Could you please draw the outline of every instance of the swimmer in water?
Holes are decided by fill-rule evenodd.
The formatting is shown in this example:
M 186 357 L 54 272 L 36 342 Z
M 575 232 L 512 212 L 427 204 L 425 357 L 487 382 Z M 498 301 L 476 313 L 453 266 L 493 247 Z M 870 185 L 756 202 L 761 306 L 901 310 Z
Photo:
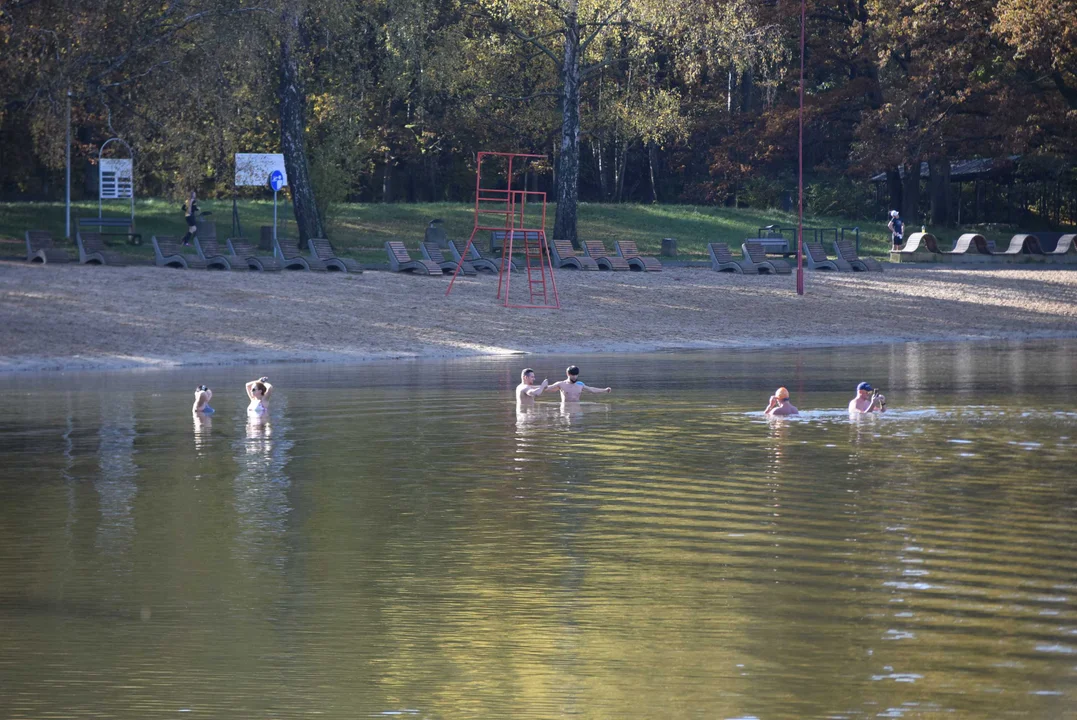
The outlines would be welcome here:
M 535 385 L 535 374 L 532 368 L 525 368 L 521 373 L 521 381 L 516 390 L 516 399 L 519 406 L 534 406 L 534 398 L 542 394 L 549 384 L 547 378 L 539 385 Z
M 268 419 L 268 408 L 267 403 L 272 392 L 272 386 L 266 377 L 262 377 L 257 380 L 248 382 L 245 387 L 247 394 L 251 401 L 248 407 L 248 416 L 252 421 Z
M 195 400 L 192 411 L 197 414 L 199 413 L 207 415 L 214 413 L 214 409 L 209 404 L 213 394 L 211 390 L 205 385 L 200 385 L 195 391 Z
M 768 405 L 764 412 L 767 416 L 783 416 L 796 415 L 800 411 L 789 401 L 789 391 L 784 387 L 779 387 L 776 391 L 774 395 L 770 397 Z
M 569 366 L 566 371 L 567 379 L 549 385 L 548 389 L 555 389 L 559 390 L 561 394 L 562 402 L 578 402 L 582 394 L 585 390 L 592 393 L 610 393 L 612 388 L 597 388 L 588 386 L 578 379 L 581 370 L 576 366 Z
M 858 414 L 876 412 L 886 412 L 886 397 L 866 382 L 861 382 L 857 387 L 857 396 L 850 401 L 848 408 L 849 412 Z

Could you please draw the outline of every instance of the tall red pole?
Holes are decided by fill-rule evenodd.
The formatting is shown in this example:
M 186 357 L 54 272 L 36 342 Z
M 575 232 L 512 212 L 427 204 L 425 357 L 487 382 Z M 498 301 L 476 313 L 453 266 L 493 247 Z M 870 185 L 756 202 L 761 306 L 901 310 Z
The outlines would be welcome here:
M 803 242 L 803 164 L 804 88 L 805 29 L 806 7 L 806 0 L 801 0 L 800 76 L 799 95 L 799 118 L 798 197 L 798 231 L 797 254 L 797 295 L 804 295 Z

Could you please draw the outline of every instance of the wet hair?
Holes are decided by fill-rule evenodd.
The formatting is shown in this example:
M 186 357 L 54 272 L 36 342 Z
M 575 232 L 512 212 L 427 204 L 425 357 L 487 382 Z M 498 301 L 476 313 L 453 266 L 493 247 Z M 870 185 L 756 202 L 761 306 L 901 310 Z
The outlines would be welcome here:
M 196 391 L 204 392 L 208 390 L 208 388 L 204 383 L 196 388 Z
M 261 382 L 256 382 L 254 385 L 254 389 L 259 390 L 264 395 L 266 391 L 266 386 Z
M 526 368 L 521 371 L 521 382 L 525 379 L 527 375 L 535 373 L 534 372 L 534 370 L 530 368 Z
M 571 375 L 580 375 L 580 370 L 577 366 L 573 366 L 569 366 L 566 370 L 566 374 Z

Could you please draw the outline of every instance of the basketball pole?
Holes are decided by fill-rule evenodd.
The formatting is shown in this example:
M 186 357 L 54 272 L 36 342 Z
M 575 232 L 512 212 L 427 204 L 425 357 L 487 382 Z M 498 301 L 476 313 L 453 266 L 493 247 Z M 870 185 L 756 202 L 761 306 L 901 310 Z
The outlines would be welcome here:
M 797 295 L 804 295 L 803 240 L 803 143 L 804 117 L 804 77 L 806 0 L 801 0 L 800 72 L 799 95 L 799 137 L 798 144 L 799 148 L 798 159 L 798 222 L 797 245 Z

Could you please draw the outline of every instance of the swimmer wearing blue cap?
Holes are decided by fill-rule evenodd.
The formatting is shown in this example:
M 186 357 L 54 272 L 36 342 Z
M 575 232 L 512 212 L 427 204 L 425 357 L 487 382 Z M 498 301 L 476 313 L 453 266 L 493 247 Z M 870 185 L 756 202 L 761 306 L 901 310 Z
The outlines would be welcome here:
M 192 409 L 194 413 L 198 414 L 209 415 L 214 413 L 214 409 L 208 404 L 212 398 L 212 391 L 205 385 L 200 385 L 195 391 L 195 401 Z
M 848 409 L 850 413 L 859 413 L 882 412 L 886 412 L 886 398 L 876 389 L 866 382 L 860 382 L 856 389 L 857 395 L 850 401 Z
M 597 388 L 588 386 L 578 379 L 581 370 L 576 366 L 571 366 L 566 369 L 566 379 L 549 385 L 547 389 L 553 390 L 554 389 L 559 390 L 561 394 L 562 402 L 578 402 L 583 392 L 585 391 L 593 393 L 610 393 L 612 388 Z

